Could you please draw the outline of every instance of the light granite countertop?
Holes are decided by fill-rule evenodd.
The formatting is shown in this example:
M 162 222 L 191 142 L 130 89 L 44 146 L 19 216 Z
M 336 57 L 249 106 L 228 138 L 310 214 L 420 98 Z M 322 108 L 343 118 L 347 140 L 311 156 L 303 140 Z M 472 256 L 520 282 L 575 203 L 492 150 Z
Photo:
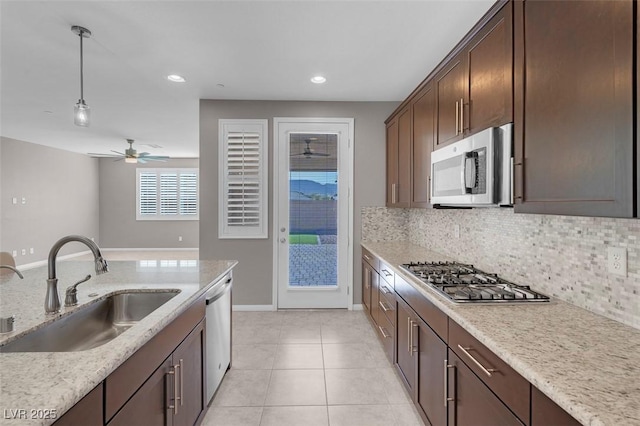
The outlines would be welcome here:
M 195 300 L 236 265 L 237 261 L 159 260 L 109 261 L 110 272 L 96 277 L 92 261 L 66 261 L 57 263 L 58 289 L 63 304 L 65 288 L 91 273 L 92 279 L 78 287 L 78 307 L 62 308 L 59 314 L 49 316 L 44 314 L 47 268 L 43 267 L 24 271 L 24 281 L 13 274 L 0 277 L 0 317 L 15 315 L 15 324 L 13 333 L 0 334 L 0 345 L 7 343 L 30 331 L 37 329 L 90 303 L 122 290 L 150 291 L 168 289 L 181 290 L 178 294 L 115 339 L 101 346 L 86 351 L 64 352 L 0 353 L 0 425 L 49 425 L 56 419 L 42 419 L 43 414 L 53 410 L 58 418 L 97 385 L 156 334 L 178 316 Z
M 584 425 L 596 426 L 605 425 L 609 426 L 640 425 L 640 330 L 625 325 L 556 299 L 548 303 L 522 304 L 455 304 L 430 287 L 397 266 L 412 261 L 436 261 L 452 259 L 419 246 L 402 242 L 362 242 L 363 246 L 392 266 L 394 270 L 451 318 L 500 357 L 515 370 Z

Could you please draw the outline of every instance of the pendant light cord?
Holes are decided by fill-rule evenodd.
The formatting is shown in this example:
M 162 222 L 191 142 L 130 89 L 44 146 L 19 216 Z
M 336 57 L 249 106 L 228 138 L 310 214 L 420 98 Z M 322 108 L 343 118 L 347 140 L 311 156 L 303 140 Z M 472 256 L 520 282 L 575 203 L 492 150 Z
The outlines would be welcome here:
M 82 103 L 84 103 L 83 90 L 83 35 L 84 33 L 81 29 L 79 33 L 80 41 L 80 79 L 81 99 Z

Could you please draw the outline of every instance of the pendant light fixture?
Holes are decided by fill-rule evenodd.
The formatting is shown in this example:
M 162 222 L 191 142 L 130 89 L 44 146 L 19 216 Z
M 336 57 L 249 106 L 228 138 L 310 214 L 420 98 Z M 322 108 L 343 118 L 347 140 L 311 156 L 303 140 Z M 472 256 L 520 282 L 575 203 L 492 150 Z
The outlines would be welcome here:
M 85 102 L 83 96 L 83 38 L 88 38 L 91 36 L 91 32 L 87 29 L 83 27 L 75 25 L 71 27 L 72 32 L 79 36 L 80 40 L 80 98 L 74 107 L 74 124 L 83 127 L 88 127 L 90 123 L 90 107 Z

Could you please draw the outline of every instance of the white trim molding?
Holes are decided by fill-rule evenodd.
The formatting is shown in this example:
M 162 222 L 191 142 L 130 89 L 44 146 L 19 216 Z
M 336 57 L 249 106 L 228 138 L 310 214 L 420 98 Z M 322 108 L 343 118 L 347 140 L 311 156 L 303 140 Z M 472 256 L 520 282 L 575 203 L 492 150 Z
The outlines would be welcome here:
M 257 312 L 270 311 L 274 311 L 276 310 L 274 305 L 233 305 L 231 310 L 238 312 Z

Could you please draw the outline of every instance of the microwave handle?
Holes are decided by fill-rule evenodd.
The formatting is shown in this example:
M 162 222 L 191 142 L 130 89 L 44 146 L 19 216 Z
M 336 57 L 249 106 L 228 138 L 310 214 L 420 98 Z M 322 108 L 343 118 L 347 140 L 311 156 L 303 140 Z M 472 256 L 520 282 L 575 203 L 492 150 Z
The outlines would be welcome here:
M 465 152 L 462 156 L 461 178 L 462 188 L 465 193 L 469 193 L 466 191 L 474 188 L 477 177 L 477 168 L 474 160 L 478 155 L 474 152 Z M 467 179 L 467 168 L 468 164 L 471 172 L 470 179 Z

